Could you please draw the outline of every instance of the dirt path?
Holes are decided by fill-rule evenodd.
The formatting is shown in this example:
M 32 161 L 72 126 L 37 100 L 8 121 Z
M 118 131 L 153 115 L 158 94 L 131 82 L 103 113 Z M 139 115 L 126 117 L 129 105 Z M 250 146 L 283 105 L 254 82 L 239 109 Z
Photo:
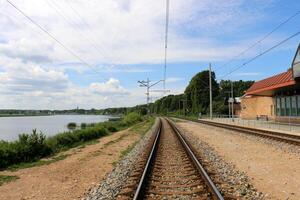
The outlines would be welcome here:
M 99 183 L 105 176 L 107 172 L 112 170 L 114 162 L 118 161 L 122 151 L 126 150 L 128 146 L 140 139 L 141 135 L 129 130 L 124 130 L 105 137 L 101 138 L 98 143 L 81 148 L 72 149 L 64 153 L 69 154 L 69 156 L 63 160 L 47 165 L 19 170 L 15 172 L 0 172 L 3 175 L 15 175 L 21 178 L 17 180 L 0 186 L 0 200 L 17 200 L 34 199 L 38 200 L 47 199 L 58 199 L 62 200 L 66 199 L 80 199 L 88 189 Z
M 225 131 L 220 131 L 220 129 L 203 127 L 202 125 L 192 122 L 179 122 L 177 123 L 187 134 L 191 134 L 203 141 L 204 141 L 214 148 L 219 155 L 223 157 L 226 161 L 235 165 L 238 170 L 243 171 L 252 179 L 252 182 L 255 187 L 266 195 L 266 199 L 278 199 L 300 200 L 300 158 L 298 154 L 285 152 L 275 147 L 253 138 L 248 138 Z

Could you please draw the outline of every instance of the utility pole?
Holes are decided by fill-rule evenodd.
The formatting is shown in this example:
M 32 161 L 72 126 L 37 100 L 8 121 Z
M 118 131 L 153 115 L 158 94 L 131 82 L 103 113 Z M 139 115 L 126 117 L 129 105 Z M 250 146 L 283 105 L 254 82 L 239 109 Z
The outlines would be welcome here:
M 150 78 L 147 78 L 147 81 L 138 81 L 138 82 L 140 85 L 140 87 L 144 87 L 148 88 L 146 90 L 146 96 L 147 102 L 146 100 L 147 104 L 147 114 L 149 114 L 149 110 L 150 94 L 150 88 L 154 86 L 163 81 L 164 80 L 161 80 L 157 81 L 152 84 L 149 84 L 152 82 L 148 79 Z M 158 91 L 161 92 L 161 91 L 162 90 Z
M 169 0 L 166 0 L 166 14 L 165 31 L 165 47 L 164 51 L 165 49 L 164 56 L 164 70 L 163 85 L 163 89 L 164 91 L 163 96 L 165 96 L 166 86 L 166 78 L 167 62 L 167 56 L 168 40 L 168 34 L 169 18 Z
M 211 62 L 209 65 L 209 83 L 210 93 L 209 91 L 210 97 L 210 118 L 212 121 L 212 84 L 211 69 Z
M 231 112 L 231 108 L 230 104 L 231 106 L 230 101 L 230 92 L 228 95 L 228 118 L 231 118 L 231 114 L 230 116 Z
M 231 91 L 232 105 L 231 110 L 232 108 L 232 121 L 234 121 L 234 100 L 233 87 L 233 81 L 231 81 Z

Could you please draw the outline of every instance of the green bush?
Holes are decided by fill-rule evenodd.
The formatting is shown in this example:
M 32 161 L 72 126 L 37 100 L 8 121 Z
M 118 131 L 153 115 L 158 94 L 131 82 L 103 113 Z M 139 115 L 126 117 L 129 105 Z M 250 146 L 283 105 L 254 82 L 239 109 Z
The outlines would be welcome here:
M 85 129 L 87 126 L 87 124 L 85 123 L 81 123 L 81 129 Z
M 77 125 L 75 122 L 71 122 L 69 123 L 68 123 L 67 127 L 69 130 L 73 130 L 76 129 Z
M 41 133 L 37 133 L 34 129 L 31 134 L 20 134 L 18 140 L 12 142 L 0 141 L 0 169 L 6 168 L 8 166 L 25 162 L 32 162 L 44 157 L 52 155 L 62 150 L 77 146 L 83 142 L 99 138 L 106 135 L 110 132 L 115 132 L 121 129 L 125 128 L 143 120 L 140 115 L 136 113 L 131 113 L 126 115 L 122 121 L 111 121 L 81 125 L 81 129 L 76 129 L 76 124 L 72 123 L 71 127 L 75 127 L 72 131 L 63 132 L 53 136 L 47 137 Z
M 137 113 L 135 112 L 133 112 L 128 114 L 124 117 L 123 122 L 126 124 L 131 125 L 136 123 L 142 121 L 142 120 L 141 116 Z
M 23 162 L 31 162 L 60 151 L 60 150 L 76 146 L 76 144 L 94 139 L 99 138 L 108 134 L 107 130 L 101 126 L 91 127 L 84 129 L 80 130 L 76 130 L 69 132 L 60 133 L 54 136 L 50 137 L 46 139 L 46 136 L 41 133 L 38 134 L 35 129 L 31 134 L 23 134 L 19 135 L 19 139 L 17 141 L 11 142 L 0 141 L 0 169 L 8 166 L 13 164 L 17 164 Z
M 109 126 L 107 129 L 109 130 L 107 131 L 113 132 L 117 132 L 119 130 L 117 128 L 113 126 Z
M 0 168 L 3 168 L 9 165 L 18 163 L 23 162 L 30 162 L 41 158 L 48 155 L 52 154 L 52 150 L 46 143 L 46 136 L 41 133 L 37 134 L 36 130 L 33 130 L 32 134 L 23 134 L 19 135 L 19 139 L 17 141 L 11 142 L 7 142 L 1 141 L 0 144 Z

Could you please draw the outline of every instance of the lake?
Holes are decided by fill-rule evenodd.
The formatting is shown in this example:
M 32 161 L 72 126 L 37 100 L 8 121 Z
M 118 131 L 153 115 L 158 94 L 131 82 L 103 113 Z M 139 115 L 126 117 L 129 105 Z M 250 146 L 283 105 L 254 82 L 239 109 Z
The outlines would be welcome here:
M 111 116 L 95 115 L 53 115 L 49 116 L 39 116 L 5 117 L 0 117 L 0 140 L 12 141 L 17 139 L 19 134 L 24 133 L 31 133 L 33 129 L 37 129 L 38 131 L 42 131 L 45 135 L 49 136 L 54 135 L 60 132 L 67 131 L 67 124 L 70 122 L 74 122 L 79 125 L 82 123 L 91 123 L 108 121 Z

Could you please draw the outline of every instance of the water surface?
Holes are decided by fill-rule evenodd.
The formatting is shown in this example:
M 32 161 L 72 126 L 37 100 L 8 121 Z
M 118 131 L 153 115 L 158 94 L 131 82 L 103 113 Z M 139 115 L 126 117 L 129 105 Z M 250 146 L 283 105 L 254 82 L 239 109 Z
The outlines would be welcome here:
M 38 131 L 42 131 L 46 136 L 54 135 L 59 132 L 62 132 L 68 130 L 66 125 L 70 122 L 76 122 L 79 126 L 81 122 L 82 123 L 91 123 L 107 121 L 109 118 L 109 116 L 97 115 L 53 115 L 49 116 L 35 116 L 13 117 L 0 117 L 0 140 L 4 140 L 11 141 L 17 139 L 19 134 L 24 133 L 31 133 L 33 129 L 37 129 Z

